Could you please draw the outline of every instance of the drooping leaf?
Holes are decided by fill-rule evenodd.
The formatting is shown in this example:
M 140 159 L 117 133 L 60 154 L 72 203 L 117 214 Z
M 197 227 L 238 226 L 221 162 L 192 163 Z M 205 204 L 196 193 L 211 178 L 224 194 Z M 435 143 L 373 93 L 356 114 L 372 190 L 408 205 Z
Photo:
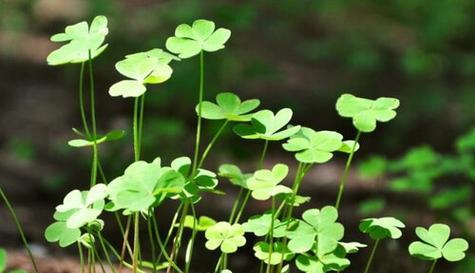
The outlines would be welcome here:
M 219 176 L 227 178 L 231 183 L 237 186 L 242 187 L 247 189 L 247 181 L 251 176 L 252 178 L 252 174 L 247 174 L 242 173 L 242 172 L 238 166 L 231 164 L 222 164 L 219 168 L 219 172 L 218 174 Z
M 184 227 L 191 229 L 194 229 L 198 231 L 205 231 L 210 227 L 216 224 L 215 220 L 209 217 L 205 216 L 200 216 L 197 221 L 192 215 L 187 215 L 185 218 L 184 223 Z
M 375 100 L 360 98 L 350 94 L 343 94 L 337 99 L 336 108 L 340 116 L 345 117 L 352 118 L 354 126 L 361 132 L 371 132 L 375 130 L 377 121 L 382 122 L 387 122 L 394 118 L 396 115 L 395 109 L 399 107 L 399 100 L 394 98 L 388 98 L 382 97 Z
M 363 219 L 360 223 L 359 228 L 361 232 L 369 234 L 370 237 L 375 240 L 380 240 L 386 238 L 398 239 L 403 235 L 400 229 L 405 227 L 404 223 L 397 219 L 393 217 L 383 217 L 381 218 L 371 218 Z
M 66 222 L 56 222 L 47 227 L 45 231 L 45 237 L 48 242 L 58 242 L 61 247 L 66 247 L 78 241 L 81 236 L 80 228 L 69 228 L 66 224 Z

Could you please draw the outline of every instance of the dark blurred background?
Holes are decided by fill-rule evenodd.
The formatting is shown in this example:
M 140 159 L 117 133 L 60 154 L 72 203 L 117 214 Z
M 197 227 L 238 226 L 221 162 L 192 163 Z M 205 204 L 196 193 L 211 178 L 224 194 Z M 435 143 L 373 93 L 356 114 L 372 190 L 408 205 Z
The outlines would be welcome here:
M 475 228 L 473 195 L 475 162 L 473 155 L 475 136 L 464 135 L 474 145 L 460 149 L 455 143 L 475 125 L 475 0 L 396 0 L 390 1 L 346 0 L 213 1 L 183 0 L 170 1 L 132 0 L 0 0 L 0 182 L 14 203 L 31 241 L 45 254 L 59 252 L 44 242 L 42 232 L 51 220 L 54 207 L 68 190 L 88 185 L 89 152 L 66 146 L 66 141 L 74 137 L 71 128 L 80 126 L 77 98 L 78 65 L 48 67 L 45 60 L 48 53 L 58 47 L 48 40 L 52 34 L 63 31 L 65 25 L 85 20 L 89 21 L 96 15 L 106 15 L 109 20 L 108 49 L 94 62 L 98 97 L 97 108 L 99 130 L 123 129 L 130 133 L 132 100 L 112 98 L 107 94 L 108 87 L 121 77 L 113 67 L 126 54 L 163 46 L 178 24 L 205 17 L 233 31 L 225 50 L 206 55 L 206 97 L 211 101 L 219 91 L 234 91 L 244 98 L 260 98 L 263 107 L 275 110 L 288 106 L 294 110 L 294 122 L 317 129 L 337 130 L 352 139 L 355 133 L 350 121 L 339 117 L 333 107 L 340 93 L 348 92 L 365 97 L 394 96 L 401 100 L 397 118 L 387 124 L 380 124 L 373 134 L 364 134 L 355 167 L 345 199 L 342 222 L 348 225 L 347 239 L 367 240 L 356 232 L 358 220 L 369 215 L 398 214 L 408 225 L 406 240 L 385 245 L 391 259 L 375 264 L 374 272 L 408 272 L 425 270 L 426 264 L 408 257 L 406 248 L 415 226 L 440 221 L 453 225 L 455 234 L 474 239 Z M 198 58 L 175 63 L 173 78 L 164 84 L 151 87 L 147 95 L 144 146 L 145 159 L 150 160 L 159 155 L 167 161 L 183 154 L 191 155 L 195 124 L 194 106 L 197 97 Z M 303 190 L 313 197 L 312 207 L 333 202 L 345 157 L 338 156 L 331 163 L 318 167 L 309 175 Z M 235 161 L 251 171 L 259 143 L 241 140 L 229 130 L 215 149 L 220 151 L 210 158 L 207 166 L 213 170 L 221 163 Z M 125 139 L 102 147 L 102 160 L 109 177 L 114 178 L 129 164 L 132 156 L 131 133 Z M 20 241 L 4 207 L 0 211 L 0 245 L 18 249 Z M 272 144 L 267 164 L 283 161 L 292 165 L 292 157 L 284 153 L 278 144 Z M 442 263 L 445 272 L 475 272 L 473 256 L 457 267 Z M 222 218 L 224 211 L 202 203 L 199 213 Z M 208 140 L 220 124 L 206 121 L 204 139 Z M 440 193 L 446 193 L 438 200 L 446 205 L 441 207 L 426 201 Z M 249 213 L 257 213 L 265 209 L 265 204 L 252 203 Z M 433 174 L 442 162 L 451 164 L 448 172 Z M 213 197 L 227 209 L 230 205 L 221 197 Z M 368 253 L 364 251 L 354 258 L 365 261 Z M 431 184 L 422 190 L 411 188 L 422 183 Z M 243 263 L 248 263 L 249 255 L 241 254 Z M 455 171 L 462 164 L 466 169 Z

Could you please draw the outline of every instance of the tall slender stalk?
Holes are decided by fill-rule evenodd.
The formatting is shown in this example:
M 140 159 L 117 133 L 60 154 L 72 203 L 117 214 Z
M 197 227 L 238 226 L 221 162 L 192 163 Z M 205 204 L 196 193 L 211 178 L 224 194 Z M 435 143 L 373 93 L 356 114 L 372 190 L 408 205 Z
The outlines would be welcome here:
M 275 196 L 272 196 L 272 203 L 271 210 L 272 212 L 269 236 L 270 237 L 269 242 L 269 250 L 268 261 L 266 269 L 266 273 L 270 273 L 271 271 L 271 256 L 273 252 L 274 236 L 274 224 L 276 211 L 275 206 Z
M 20 222 L 14 209 L 4 192 L 2 188 L 0 186 L 0 195 L 2 199 L 10 213 L 18 231 L 22 240 L 24 246 L 26 250 L 32 264 L 33 268 L 36 273 L 39 273 L 38 269 L 37 264 L 30 248 L 29 244 L 27 240 Z
M 198 114 L 197 125 L 195 143 L 192 172 L 192 177 L 198 165 L 198 159 L 200 143 L 201 131 L 201 124 L 202 120 L 201 116 L 202 112 L 202 104 L 204 93 L 204 54 L 202 50 L 200 53 L 200 62 L 199 60 L 200 66 L 200 73 L 199 88 L 198 109 Z
M 91 175 L 91 187 L 96 184 L 97 180 L 98 158 L 97 135 L 96 115 L 95 110 L 95 88 L 93 70 L 91 53 L 89 49 L 89 58 L 88 63 L 90 91 L 90 110 L 92 130 L 93 148 L 92 162 Z
M 196 223 L 198 220 L 195 208 L 193 204 L 191 204 L 191 207 L 192 215 L 194 219 L 193 224 L 193 228 L 191 237 L 189 245 L 189 249 L 187 249 L 187 257 L 185 263 L 185 273 L 189 273 L 193 254 L 193 250 L 194 244 L 196 237 L 197 232 L 196 227 Z
M 79 255 L 80 261 L 80 273 L 84 273 L 84 258 L 81 242 L 78 241 L 77 243 Z
M 380 241 L 379 238 L 377 241 L 376 239 L 372 249 L 370 256 L 367 263 L 365 267 L 364 273 L 368 273 L 370 268 L 375 254 Z
M 428 273 L 433 273 L 436 265 L 437 264 L 437 260 L 434 260 L 431 265 L 430 269 L 429 269 Z
M 344 172 L 341 178 L 340 182 L 339 189 L 335 205 L 336 209 L 338 210 L 340 205 L 345 186 L 346 183 L 348 178 L 349 171 L 356 147 L 360 137 L 362 131 L 358 131 L 356 136 L 355 141 L 347 160 L 345 166 Z
M 211 150 L 211 149 L 222 133 L 226 127 L 229 122 L 227 119 L 220 127 L 217 132 L 212 139 L 208 145 L 205 149 L 198 164 L 197 169 L 199 169 L 203 164 L 207 156 Z
M 79 95 L 78 93 L 79 101 L 79 108 L 84 130 L 87 137 L 91 136 L 90 135 L 86 114 L 85 113 L 83 87 L 84 77 L 85 63 L 83 62 L 82 61 L 80 69 L 79 84 Z

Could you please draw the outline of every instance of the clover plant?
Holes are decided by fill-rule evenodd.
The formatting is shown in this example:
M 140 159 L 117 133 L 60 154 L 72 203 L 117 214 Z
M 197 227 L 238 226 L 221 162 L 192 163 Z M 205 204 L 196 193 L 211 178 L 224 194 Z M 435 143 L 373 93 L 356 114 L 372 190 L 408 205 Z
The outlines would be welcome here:
M 64 32 L 53 36 L 51 41 L 67 43 L 50 54 L 47 61 L 51 65 L 79 63 L 79 108 L 83 129 L 72 129 L 77 137 L 68 142 L 71 147 L 92 149 L 92 155 L 89 187 L 81 190 L 75 189 L 68 193 L 53 215 L 54 221 L 45 231 L 45 239 L 62 247 L 77 247 L 81 264 L 81 272 L 98 262 L 103 269 L 106 264 L 113 273 L 127 267 L 134 273 L 166 271 L 181 273 L 197 272 L 193 268 L 195 245 L 199 236 L 205 236 L 207 251 L 215 251 L 220 255 L 212 272 L 230 273 L 232 269 L 228 259 L 247 244 L 251 245 L 255 257 L 260 263 L 259 272 L 284 273 L 296 270 L 307 273 L 341 272 L 351 266 L 350 254 L 356 253 L 366 244 L 344 240 L 345 227 L 338 219 L 342 196 L 354 154 L 363 147 L 359 136 L 375 130 L 377 122 L 387 122 L 395 117 L 399 101 L 394 98 L 365 99 L 347 93 L 340 96 L 336 103 L 337 114 L 351 119 L 357 132 L 355 138 L 346 139 L 339 131 L 316 130 L 291 122 L 293 111 L 287 107 L 279 110 L 259 109 L 260 100 L 251 98 L 241 98 L 232 92 L 220 92 L 215 101 L 205 100 L 205 55 L 223 49 L 231 36 L 231 31 L 225 28 L 217 28 L 212 21 L 200 19 L 190 24 L 181 24 L 167 40 L 164 49 L 157 48 L 127 55 L 115 64 L 115 68 L 125 79 L 111 85 L 108 91 L 112 97 L 133 98 L 133 113 L 131 119 L 133 156 L 123 172 L 106 176 L 101 164 L 99 146 L 122 137 L 126 130 L 121 130 L 98 134 L 95 110 L 95 91 L 92 61 L 106 50 L 107 18 L 98 15 L 90 24 L 83 22 L 67 27 Z M 195 109 L 189 109 L 197 119 L 193 151 L 168 163 L 161 160 L 165 155 L 157 154 L 155 160 L 147 161 L 141 155 L 144 126 L 145 97 L 153 85 L 173 80 L 173 67 L 199 54 L 197 102 Z M 334 206 L 326 205 L 320 208 L 301 208 L 311 197 L 300 194 L 300 186 L 313 167 L 331 161 L 338 152 L 346 154 L 347 158 Z M 409 248 L 411 255 L 435 262 L 442 257 L 449 261 L 462 260 L 468 247 L 467 242 L 459 238 L 448 241 L 450 229 L 443 225 L 435 225 L 427 230 L 418 227 L 416 232 L 423 242 L 414 242 Z M 247 171 L 234 163 L 222 162 L 216 171 L 205 161 L 222 134 L 232 122 L 236 134 L 244 140 L 262 141 L 262 149 L 254 164 L 247 164 Z M 379 241 L 386 238 L 397 239 L 402 236 L 403 223 L 392 217 L 363 219 L 359 229 L 375 240 L 365 272 L 369 273 L 370 265 Z M 227 219 L 213 219 L 202 214 L 197 204 L 206 200 L 209 195 L 233 201 Z M 288 164 L 278 163 L 269 168 L 264 165 L 270 142 L 277 142 L 288 154 Z M 201 132 L 204 120 L 220 121 L 222 124 L 205 146 Z M 177 205 L 167 233 L 160 232 L 158 222 L 163 220 L 165 203 Z M 116 224 L 121 232 L 122 243 L 119 249 L 110 242 L 103 228 Z M 249 200 L 261 203 L 268 208 L 243 220 Z M 1 188 L 0 194 L 11 213 L 28 251 L 28 244 L 16 215 Z M 86 65 L 89 78 L 89 110 L 84 107 L 84 76 Z M 223 184 L 228 182 L 240 191 L 235 195 L 223 193 Z M 459 147 L 474 147 L 472 140 L 463 140 Z M 144 253 L 141 238 L 150 245 L 150 253 Z M 301 217 L 294 216 L 294 210 L 301 211 Z M 111 182 L 105 177 L 115 177 Z

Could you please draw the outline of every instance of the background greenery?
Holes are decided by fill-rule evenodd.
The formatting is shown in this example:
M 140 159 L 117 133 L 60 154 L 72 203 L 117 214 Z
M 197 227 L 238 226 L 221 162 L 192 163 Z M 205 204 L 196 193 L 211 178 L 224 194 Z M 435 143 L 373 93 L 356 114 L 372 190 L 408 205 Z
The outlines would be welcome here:
M 89 19 L 98 14 L 106 15 L 110 21 L 109 49 L 96 61 L 99 126 L 104 132 L 112 128 L 129 129 L 131 104 L 107 95 L 108 87 L 121 77 L 113 68 L 114 63 L 129 53 L 163 46 L 177 24 L 200 18 L 208 18 L 234 31 L 226 50 L 207 56 L 206 79 L 208 100 L 221 91 L 234 91 L 244 98 L 260 98 L 266 107 L 274 110 L 290 106 L 295 112 L 295 121 L 309 127 L 341 131 L 350 138 L 354 130 L 349 122 L 338 117 L 334 108 L 335 99 L 344 91 L 365 97 L 392 96 L 401 100 L 397 118 L 388 125 L 380 126 L 375 134 L 365 136 L 356 161 L 373 154 L 384 154 L 387 158 L 380 158 L 361 166 L 362 174 L 346 200 L 348 221 L 352 221 L 351 210 L 358 203 L 361 215 L 397 211 L 412 224 L 408 228 L 430 222 L 434 219 L 448 221 L 458 226 L 458 231 L 474 236 L 473 168 L 473 148 L 461 152 L 456 143 L 458 137 L 470 131 L 475 122 L 475 2 L 470 0 L 397 0 L 387 1 L 353 0 L 293 0 L 219 1 L 177 0 L 173 1 L 131 0 L 0 0 L 0 179 L 21 209 L 25 221 L 33 224 L 28 229 L 33 241 L 42 242 L 41 234 L 51 209 L 66 190 L 87 184 L 87 157 L 64 144 L 73 136 L 69 128 L 80 125 L 76 102 L 77 66 L 61 69 L 46 67 L 45 57 L 55 46 L 49 40 L 50 35 L 62 30 L 64 25 Z M 169 159 L 191 151 L 195 116 L 191 114 L 197 95 L 197 60 L 176 65 L 173 79 L 155 88 L 147 98 L 144 149 L 146 159 L 159 155 Z M 130 133 L 127 138 L 104 151 L 106 167 L 111 176 L 120 173 L 132 155 Z M 243 149 L 240 140 L 229 131 L 218 147 L 224 152 L 214 159 L 215 166 L 231 157 L 246 163 L 257 146 Z M 322 191 L 313 188 L 319 204 L 333 197 L 338 176 L 331 176 L 333 183 Z M 15 237 L 6 238 L 3 234 L 15 234 L 10 227 L 0 227 L 0 244 L 17 244 Z M 270 157 L 276 160 L 283 156 L 277 145 Z M 409 149 L 422 145 L 414 154 L 404 156 Z M 399 205 L 408 201 L 417 203 L 417 208 Z M 25 209 L 32 203 L 38 208 L 34 213 Z M 211 133 L 217 128 L 214 123 L 206 123 Z M 427 196 L 440 196 L 438 200 L 426 202 Z M 328 172 L 340 167 L 340 157 Z M 461 165 L 468 166 L 464 171 L 454 171 Z M 439 168 L 442 161 L 446 163 L 443 174 Z

